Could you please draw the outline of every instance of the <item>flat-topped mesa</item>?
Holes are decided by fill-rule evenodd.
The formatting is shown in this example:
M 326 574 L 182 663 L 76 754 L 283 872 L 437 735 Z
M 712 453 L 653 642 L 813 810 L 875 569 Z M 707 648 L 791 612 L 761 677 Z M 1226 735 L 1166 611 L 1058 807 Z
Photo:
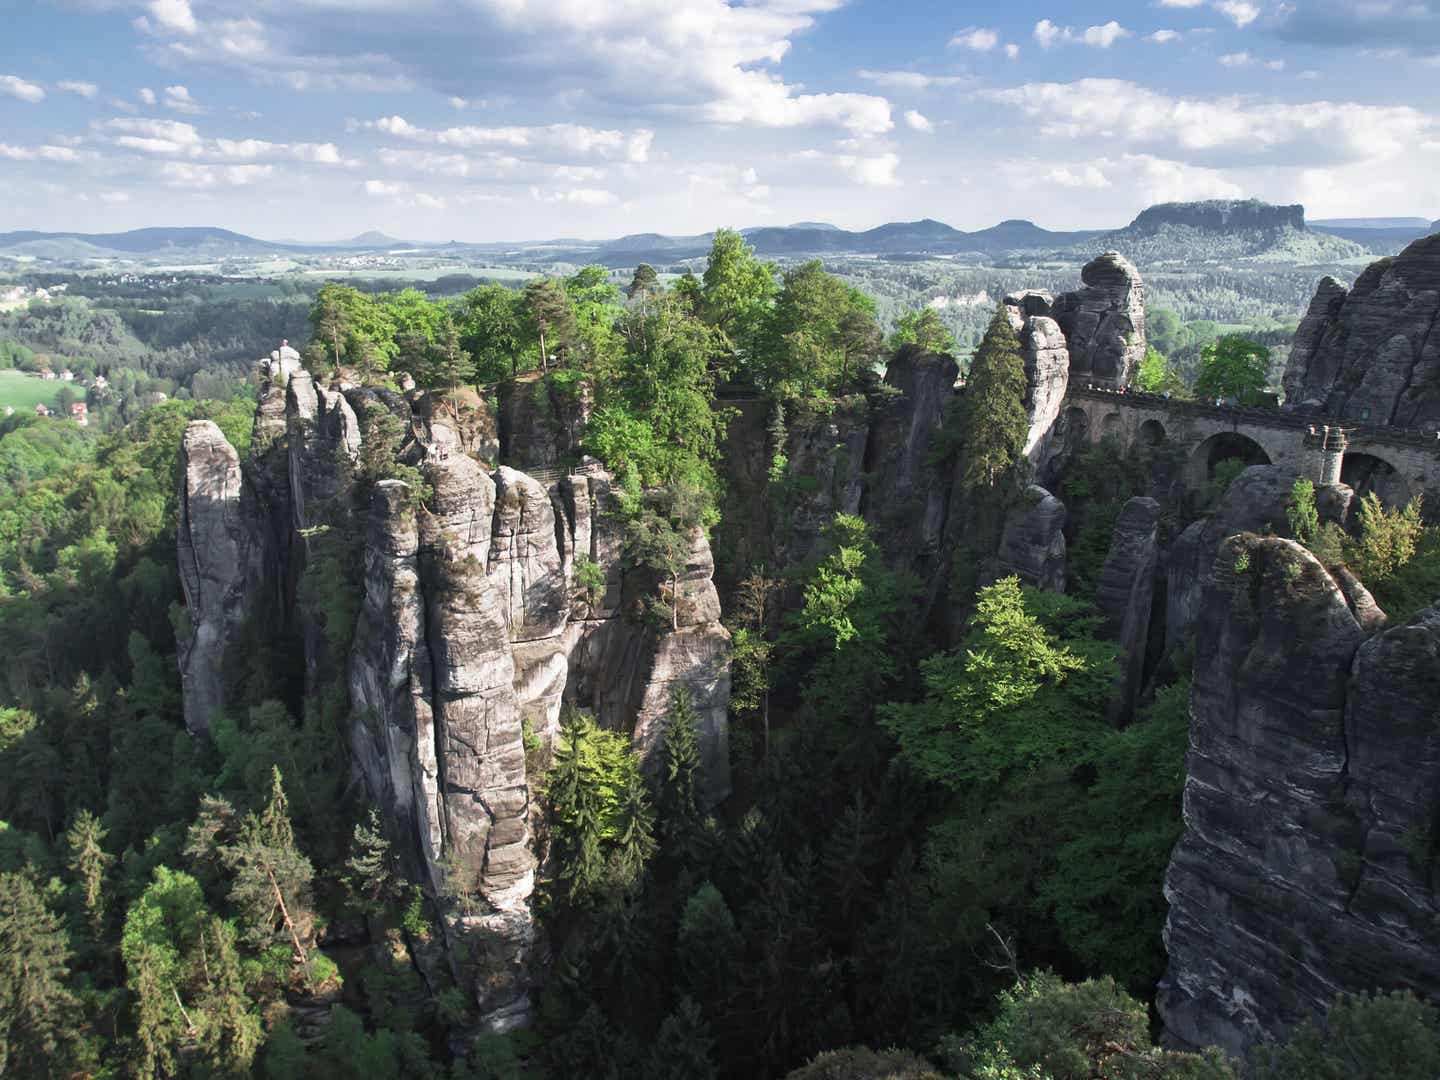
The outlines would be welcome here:
M 1110 250 L 1084 266 L 1081 276 L 1084 288 L 1057 296 L 1049 313 L 1063 331 L 1069 352 L 1069 378 L 1115 388 L 1129 385 L 1146 353 L 1145 308 L 1145 287 L 1138 270 L 1120 254 Z
M 1297 331 L 1283 380 L 1287 406 L 1309 406 L 1329 416 L 1356 423 L 1440 430 L 1440 237 L 1439 233 L 1413 242 L 1397 256 L 1376 260 L 1361 274 L 1349 291 L 1331 277 L 1323 279 Z
M 1255 200 L 1216 200 L 1156 204 L 1141 212 L 1126 231 L 1139 232 L 1155 231 L 1169 224 L 1216 231 L 1247 229 L 1306 229 L 1304 205 L 1274 205 Z

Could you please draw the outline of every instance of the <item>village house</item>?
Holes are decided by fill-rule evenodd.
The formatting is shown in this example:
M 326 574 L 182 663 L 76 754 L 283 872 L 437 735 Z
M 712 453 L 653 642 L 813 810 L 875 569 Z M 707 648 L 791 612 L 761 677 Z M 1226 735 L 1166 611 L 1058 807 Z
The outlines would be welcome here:
M 61 371 L 59 376 L 60 380 L 69 382 L 74 380 L 75 377 L 72 371 L 67 368 Z
M 51 411 L 47 406 L 42 403 L 35 405 L 35 413 L 39 416 L 47 416 L 51 415 Z
M 39 374 L 43 381 L 52 381 L 56 379 L 56 375 L 52 369 L 48 367 L 41 367 Z
M 88 426 L 88 404 L 82 401 L 72 402 L 70 408 L 72 419 L 80 426 Z

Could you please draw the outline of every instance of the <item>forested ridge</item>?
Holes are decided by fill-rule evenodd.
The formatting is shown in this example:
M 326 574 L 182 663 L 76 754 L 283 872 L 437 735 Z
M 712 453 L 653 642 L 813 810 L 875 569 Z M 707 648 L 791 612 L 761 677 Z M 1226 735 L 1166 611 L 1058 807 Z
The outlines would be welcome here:
M 759 403 L 767 420 L 763 496 L 782 519 L 816 483 L 787 458 L 788 434 L 882 414 L 897 394 L 878 374 L 894 358 L 958 352 L 953 331 L 933 306 L 885 319 L 875 299 L 811 261 L 780 271 L 721 229 L 702 272 L 665 279 L 643 263 L 622 291 L 597 266 L 515 287 L 484 283 L 454 298 L 323 285 L 314 296 L 238 300 L 222 320 L 195 298 L 99 319 L 83 297 L 5 317 L 32 342 L 189 388 L 98 433 L 17 416 L 0 428 L 0 1053 L 0 1074 L 22 1076 L 708 1077 L 1225 1078 L 1237 1073 L 1218 1053 L 1161 1049 L 1148 1007 L 1164 967 L 1162 874 L 1180 832 L 1191 673 L 1183 650 L 1167 658 L 1152 695 L 1128 724 L 1113 722 L 1118 646 L 1103 633 L 1095 588 L 1120 508 L 1174 462 L 1105 443 L 1077 456 L 1065 474 L 1073 569 L 1066 593 L 1044 592 L 992 570 L 1002 519 L 1025 499 L 1026 376 L 1014 327 L 992 304 L 925 468 L 956 477 L 974 522 L 945 575 L 955 634 L 925 622 L 921 580 L 885 550 L 885 524 L 834 513 L 814 554 L 779 565 L 738 565 L 724 541 L 736 448 L 727 441 L 738 402 Z M 289 336 L 316 378 L 398 394 L 414 384 L 458 419 L 517 391 L 556 425 L 583 401 L 584 427 L 562 464 L 593 456 L 615 477 L 626 564 L 652 570 L 657 584 L 631 618 L 676 626 L 690 530 L 707 529 L 729 581 L 732 795 L 716 807 L 703 801 L 695 708 L 683 691 L 669 702 L 656 774 L 645 773 L 627 737 L 568 707 L 553 747 L 527 738 L 543 820 L 537 903 L 546 958 L 534 1026 L 504 1033 L 479 1030 L 475 1004 L 446 969 L 436 896 L 405 875 L 376 808 L 351 776 L 344 685 L 308 681 L 294 640 L 257 625 L 208 737 L 185 732 L 175 642 L 188 631 L 176 561 L 180 445 L 187 422 L 212 419 L 242 456 L 251 446 L 253 361 Z M 1435 1075 L 1440 1013 L 1409 996 L 1350 999 L 1254 1065 L 1266 1077 Z M 1320 524 L 1310 491 L 1296 485 L 1289 531 L 1333 564 L 1354 566 L 1393 612 L 1433 600 L 1438 539 L 1418 513 L 1367 503 L 1355 536 Z M 1266 347 L 1172 317 L 1153 319 L 1145 388 L 1244 399 L 1274 385 Z M 297 591 L 339 646 L 348 645 L 360 602 L 344 536 L 321 536 Z M 389 479 L 409 483 L 419 514 L 429 494 L 415 465 L 396 456 L 405 433 L 380 409 L 365 414 L 358 499 Z M 1224 467 L 1168 531 L 1212 509 L 1238 470 Z M 604 592 L 604 573 L 577 561 L 577 584 Z

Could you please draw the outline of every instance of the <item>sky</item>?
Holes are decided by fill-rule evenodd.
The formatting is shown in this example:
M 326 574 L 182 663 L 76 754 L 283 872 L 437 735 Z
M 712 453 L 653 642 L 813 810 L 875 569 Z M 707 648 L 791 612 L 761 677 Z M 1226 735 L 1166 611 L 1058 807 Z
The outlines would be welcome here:
M 930 216 L 967 230 L 1021 217 L 1055 229 L 1118 227 L 1155 201 L 1246 196 L 1305 205 L 1310 216 L 1440 216 L 1440 0 L 1015 0 L 1002 4 L 910 0 L 113 0 L 0 0 L 0 229 L 115 231 L 145 226 L 215 225 L 270 239 L 335 240 L 374 228 L 404 239 L 483 241 L 705 232 L 716 227 L 823 221 L 853 229 Z

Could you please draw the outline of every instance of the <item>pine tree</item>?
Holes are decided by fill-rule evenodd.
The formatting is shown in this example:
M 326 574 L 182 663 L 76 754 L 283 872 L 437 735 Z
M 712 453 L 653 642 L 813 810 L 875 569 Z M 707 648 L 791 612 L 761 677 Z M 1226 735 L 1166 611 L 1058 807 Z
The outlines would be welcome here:
M 558 282 L 548 279 L 542 279 L 529 282 L 524 291 L 525 303 L 538 332 L 541 371 L 549 370 L 550 350 L 563 351 L 568 347 L 575 330 L 574 317 L 568 296 Z
M 646 263 L 640 263 L 636 268 L 628 292 L 630 300 L 637 300 L 641 302 L 643 312 L 648 302 L 659 289 L 658 277 L 653 267 Z
M 460 385 L 473 378 L 475 370 L 473 361 L 469 353 L 461 347 L 458 329 L 452 317 L 447 313 L 442 324 L 440 336 L 434 351 L 433 377 L 439 384 L 447 387 L 453 397 Z M 452 399 L 452 410 L 456 407 Z
M 684 997 L 662 1024 L 656 1036 L 649 1058 L 645 1075 L 656 1080 L 714 1080 L 718 1072 L 713 1061 L 715 1042 L 699 1006 L 690 997 Z
M 692 853 L 700 829 L 701 813 L 699 797 L 700 750 L 699 745 L 699 721 L 688 686 L 682 683 L 675 690 L 663 732 L 663 771 L 660 794 L 660 818 L 668 848 L 677 853 Z
M 104 903 L 103 888 L 105 875 L 114 860 L 113 856 L 105 852 L 102 845 L 107 831 L 101 824 L 100 819 L 88 810 L 82 810 L 76 817 L 66 835 L 68 854 L 67 865 L 76 876 L 84 909 L 92 938 L 97 943 L 102 940 L 104 928 Z
M 1003 304 L 997 310 L 972 361 L 964 398 L 964 471 L 962 480 L 967 487 L 993 489 L 1001 477 L 1021 460 L 1030 423 L 1024 406 L 1027 384 L 1019 343 Z
M 60 918 L 49 910 L 33 883 L 22 874 L 0 873 L 0 1075 L 29 1076 L 66 1075 L 61 1061 L 77 1003 L 65 985 L 69 955 L 68 941 Z

